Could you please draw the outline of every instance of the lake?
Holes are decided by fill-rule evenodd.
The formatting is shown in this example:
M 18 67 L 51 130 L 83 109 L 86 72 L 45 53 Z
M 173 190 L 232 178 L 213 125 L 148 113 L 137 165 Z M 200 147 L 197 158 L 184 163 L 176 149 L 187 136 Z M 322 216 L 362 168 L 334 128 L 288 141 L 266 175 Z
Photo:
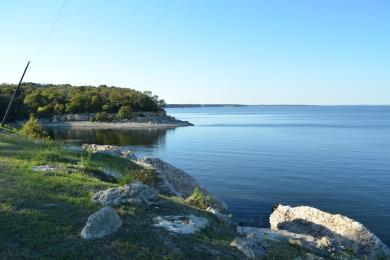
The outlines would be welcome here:
M 390 106 L 249 106 L 245 107 L 219 107 L 175 108 L 167 109 L 168 114 L 192 122 L 196 126 L 164 130 L 149 129 L 145 130 L 96 130 L 52 129 L 49 133 L 57 139 L 62 139 L 74 144 L 87 143 L 110 144 L 125 146 L 138 153 L 156 156 L 184 170 L 193 176 L 206 188 L 216 196 L 227 203 L 230 211 L 240 223 L 257 226 L 267 226 L 269 215 L 273 204 L 308 205 L 333 213 L 339 213 L 360 221 L 380 237 L 386 244 L 390 243 Z

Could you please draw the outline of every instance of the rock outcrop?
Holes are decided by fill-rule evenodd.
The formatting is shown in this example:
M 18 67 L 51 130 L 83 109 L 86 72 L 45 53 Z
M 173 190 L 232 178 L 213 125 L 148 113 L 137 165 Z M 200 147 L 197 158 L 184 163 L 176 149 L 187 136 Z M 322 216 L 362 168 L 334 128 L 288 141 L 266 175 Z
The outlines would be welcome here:
M 87 222 L 81 232 L 81 237 L 84 239 L 89 239 L 100 238 L 110 234 L 116 231 L 122 226 L 122 222 L 116 211 L 109 207 L 103 207 L 88 217 Z
M 84 144 L 82 145 L 81 146 L 81 150 L 88 151 L 88 152 L 95 153 L 108 154 L 108 155 L 120 157 L 128 159 L 133 160 L 137 159 L 134 153 L 130 151 L 123 151 L 120 147 L 112 145 L 106 145 L 88 144 Z
M 211 198 L 211 207 L 215 211 L 222 212 L 227 210 L 227 205 L 223 202 L 213 197 L 206 189 L 202 188 L 198 182 L 191 176 L 182 170 L 173 166 L 170 164 L 158 158 L 145 157 L 138 159 L 132 151 L 122 151 L 119 146 L 109 145 L 83 144 L 80 149 L 94 153 L 101 153 L 128 159 L 144 167 L 154 169 L 162 181 L 159 190 L 166 193 L 175 195 L 185 199 L 191 195 L 195 188 L 201 189 L 202 193 Z M 103 170 L 104 173 L 117 179 L 123 179 L 123 176 L 116 172 Z M 216 214 L 219 218 L 223 215 Z M 214 211 L 209 211 L 214 214 Z
M 188 215 L 184 216 L 159 216 L 154 219 L 156 223 L 152 225 L 156 227 L 161 227 L 171 232 L 183 234 L 192 234 L 202 229 L 208 225 L 209 223 L 207 219 L 202 217 L 198 217 L 193 215 Z
M 244 227 L 240 226 L 236 228 L 238 233 L 245 237 L 237 237 L 232 241 L 231 246 L 235 247 L 239 250 L 243 252 L 245 256 L 251 259 L 260 259 L 264 257 L 268 251 L 277 250 L 283 244 L 288 244 L 301 247 L 306 252 L 319 257 L 325 257 L 334 252 L 334 248 L 330 240 L 326 237 L 318 238 L 308 235 L 298 234 L 283 230 L 273 230 L 264 228 Z
M 130 123 L 151 124 L 149 125 L 158 124 L 165 124 L 175 126 L 189 126 L 194 125 L 187 121 L 183 121 L 179 120 L 174 117 L 167 115 L 165 111 L 161 111 L 157 112 L 133 112 L 133 119 L 126 119 L 120 120 L 116 119 L 116 114 L 107 113 L 108 118 L 114 120 L 114 123 Z M 85 113 L 83 114 L 76 114 L 56 115 L 51 118 L 46 118 L 40 119 L 40 122 L 45 123 L 55 123 L 53 124 L 64 122 L 92 122 L 96 120 L 96 113 Z
M 167 115 L 165 111 L 160 111 L 158 112 L 136 112 L 131 120 L 128 121 L 133 122 L 139 123 L 158 124 L 170 124 L 178 126 L 189 126 L 194 125 L 186 121 L 179 120 L 172 116 Z
M 135 182 L 116 188 L 112 188 L 105 190 L 97 192 L 93 195 L 92 200 L 95 203 L 99 203 L 104 206 L 114 205 L 115 206 L 123 204 L 135 204 L 147 206 L 157 199 L 158 193 L 154 188 L 144 184 L 140 182 Z
M 181 197 L 186 198 L 190 196 L 192 192 L 196 187 L 200 187 L 199 183 L 191 176 L 183 171 L 165 162 L 158 158 L 144 157 L 146 158 L 139 159 L 138 162 L 147 167 L 155 169 L 159 176 L 163 181 L 163 187 L 167 192 L 172 193 Z
M 278 246 L 285 245 L 290 245 L 301 248 L 305 255 L 317 259 L 332 257 L 352 257 L 360 259 L 367 258 L 372 259 L 384 256 L 390 256 L 390 250 L 383 242 L 360 223 L 342 215 L 329 213 L 313 208 L 305 206 L 294 207 L 278 205 L 270 217 L 270 223 L 271 229 L 243 227 L 239 227 L 238 231 L 241 236 L 234 239 L 230 245 L 241 251 L 247 257 L 251 259 L 260 259 L 273 250 L 278 250 Z M 97 153 L 106 153 L 130 159 L 141 165 L 155 170 L 162 182 L 160 191 L 179 196 L 185 199 L 191 195 L 195 188 L 199 188 L 205 195 L 211 197 L 212 203 L 206 210 L 221 220 L 229 222 L 230 218 L 224 214 L 226 205 L 212 197 L 206 190 L 201 188 L 199 184 L 194 178 L 183 171 L 157 158 L 146 157 L 138 160 L 131 152 L 123 153 L 117 146 L 83 145 L 82 149 Z M 155 189 L 139 182 L 135 182 L 118 188 L 112 188 L 95 193 L 92 199 L 95 203 L 99 203 L 104 206 L 126 204 L 150 205 L 157 199 L 158 193 Z M 164 228 L 171 232 L 186 234 L 191 234 L 208 225 L 207 219 L 189 215 L 187 216 L 156 216 L 154 226 Z
M 248 227 L 238 227 L 237 230 L 241 237 L 236 237 L 231 243 L 231 245 L 241 251 L 247 258 L 254 259 L 260 259 L 267 258 L 269 252 L 274 252 L 279 250 L 287 245 L 300 248 L 304 257 L 311 259 L 322 259 L 326 258 L 345 259 L 385 259 L 390 258 L 389 250 L 377 237 L 361 224 L 347 217 L 337 214 L 336 215 L 321 211 L 317 209 L 305 206 L 295 207 L 285 206 L 279 205 L 275 210 L 270 217 L 270 221 L 271 229 Z
M 312 207 L 304 206 L 294 207 L 279 205 L 275 210 L 270 217 L 270 221 L 271 229 L 276 230 L 286 230 L 295 233 L 309 235 L 318 239 L 325 237 L 329 239 L 333 244 L 340 245 L 340 249 L 344 248 L 350 251 L 357 257 L 362 258 L 366 256 L 370 259 L 383 255 L 390 255 L 390 250 L 381 240 L 360 223 L 339 214 L 331 214 Z
M 92 121 L 95 117 L 95 115 L 94 114 L 90 114 L 84 113 L 86 114 L 74 114 L 58 115 L 52 116 L 54 117 L 50 120 L 55 123 L 57 122 L 76 121 Z
M 107 154 L 120 155 L 121 153 L 121 151 L 119 147 L 118 146 L 110 145 L 106 145 L 88 144 L 83 144 L 82 146 L 81 144 L 81 149 L 92 153 L 100 153 Z
M 165 192 L 179 196 L 183 198 L 187 198 L 191 195 L 195 188 L 199 188 L 206 195 L 210 196 L 212 200 L 213 208 L 220 210 L 226 210 L 227 208 L 226 204 L 220 201 L 213 197 L 207 190 L 203 189 L 197 181 L 191 176 L 182 170 L 173 166 L 170 164 L 165 162 L 160 159 L 156 158 L 145 157 L 137 161 L 140 165 L 151 168 L 155 170 L 162 181 L 161 189 Z

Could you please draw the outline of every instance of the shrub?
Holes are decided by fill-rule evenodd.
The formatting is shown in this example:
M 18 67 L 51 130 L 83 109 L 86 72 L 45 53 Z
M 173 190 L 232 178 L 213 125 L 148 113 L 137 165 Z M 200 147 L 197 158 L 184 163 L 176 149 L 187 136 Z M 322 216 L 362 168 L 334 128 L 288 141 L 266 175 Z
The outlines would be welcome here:
M 133 118 L 133 112 L 131 107 L 129 106 L 122 106 L 119 110 L 117 114 L 117 118 L 120 119 L 129 119 Z
M 190 205 L 194 206 L 201 209 L 206 209 L 211 206 L 211 197 L 209 196 L 205 196 L 199 188 L 195 188 L 192 193 L 191 196 L 186 199 L 186 203 Z
M 23 126 L 21 130 L 21 133 L 24 135 L 35 138 L 42 139 L 47 139 L 49 138 L 46 130 L 43 126 L 41 126 L 37 118 L 32 114 L 31 114 L 29 119 Z
M 96 113 L 95 117 L 95 121 L 106 122 L 110 122 L 114 120 L 113 115 L 105 112 L 99 112 L 97 113 Z
M 155 171 L 151 169 L 138 169 L 134 170 L 130 170 L 125 174 L 125 178 L 120 182 L 123 184 L 127 184 L 131 182 L 138 181 L 151 186 L 156 186 L 159 184 L 160 180 L 157 175 Z

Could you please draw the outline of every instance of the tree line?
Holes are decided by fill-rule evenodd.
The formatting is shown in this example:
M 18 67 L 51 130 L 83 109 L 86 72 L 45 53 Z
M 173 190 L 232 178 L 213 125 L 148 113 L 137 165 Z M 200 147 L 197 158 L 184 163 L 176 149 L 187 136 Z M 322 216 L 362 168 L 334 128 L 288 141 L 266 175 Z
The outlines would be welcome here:
M 145 111 L 156 112 L 162 110 L 165 105 L 165 102 L 149 91 L 141 92 L 130 88 L 109 87 L 103 84 L 97 87 L 91 86 L 74 86 L 67 84 L 49 84 L 23 83 L 16 96 L 8 117 L 8 121 L 22 119 L 26 119 L 32 113 L 39 117 L 50 117 L 57 115 L 83 113 L 120 113 L 136 111 Z M 0 84 L 0 116 L 3 116 L 13 93 L 16 88 L 16 84 Z

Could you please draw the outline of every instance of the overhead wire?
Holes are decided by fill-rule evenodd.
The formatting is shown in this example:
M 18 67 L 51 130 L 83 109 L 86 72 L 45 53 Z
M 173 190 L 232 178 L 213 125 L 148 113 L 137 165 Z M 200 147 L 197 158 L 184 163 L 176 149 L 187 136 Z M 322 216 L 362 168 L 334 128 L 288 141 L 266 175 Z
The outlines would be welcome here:
M 51 36 L 52 35 L 57 24 L 61 16 L 66 5 L 68 0 L 64 0 L 60 9 L 49 31 L 44 40 L 35 54 L 34 57 L 36 57 L 42 52 Z
M 34 56 L 35 59 L 41 52 L 42 52 L 53 32 L 62 14 L 66 4 L 68 0 L 64 0 L 60 9 L 49 31 L 44 40 L 40 46 L 40 47 Z M 29 66 L 31 59 L 32 58 L 30 58 L 25 68 L 22 76 L 11 98 L 6 111 L 0 124 L 3 128 L 4 123 L 6 122 L 7 116 L 12 106 L 13 101 L 23 81 L 23 79 Z

